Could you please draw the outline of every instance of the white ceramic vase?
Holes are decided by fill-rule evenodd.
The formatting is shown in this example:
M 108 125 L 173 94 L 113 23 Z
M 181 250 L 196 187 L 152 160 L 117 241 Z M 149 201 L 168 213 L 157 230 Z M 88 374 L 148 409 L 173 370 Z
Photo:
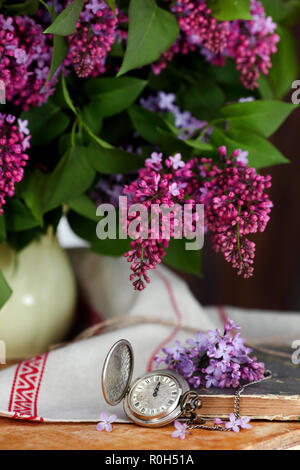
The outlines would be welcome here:
M 6 344 L 6 359 L 19 359 L 36 355 L 46 351 L 50 346 L 64 339 L 72 324 L 74 318 L 76 299 L 76 281 L 67 254 L 60 246 L 55 236 L 49 233 L 17 253 L 6 244 L 0 245 L 0 268 L 13 291 L 12 296 L 0 311 L 0 340 Z

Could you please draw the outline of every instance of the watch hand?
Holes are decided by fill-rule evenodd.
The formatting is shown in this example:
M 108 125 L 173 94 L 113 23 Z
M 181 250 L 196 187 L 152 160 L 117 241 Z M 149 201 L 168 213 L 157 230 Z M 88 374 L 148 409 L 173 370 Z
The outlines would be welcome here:
M 160 385 L 160 383 L 159 381 L 154 390 L 153 397 L 156 397 L 158 393 Z

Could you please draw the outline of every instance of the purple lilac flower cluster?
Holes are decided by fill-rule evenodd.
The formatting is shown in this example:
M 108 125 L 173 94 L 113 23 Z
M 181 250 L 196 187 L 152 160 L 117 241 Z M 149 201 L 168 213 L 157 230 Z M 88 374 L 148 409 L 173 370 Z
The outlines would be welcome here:
M 105 72 L 105 65 L 106 57 L 117 36 L 117 28 L 118 20 L 117 18 L 118 10 L 115 15 L 109 6 L 102 0 L 85 0 L 83 9 L 78 20 L 75 33 L 68 37 L 70 48 L 69 53 L 65 61 L 65 66 L 73 65 L 78 76 L 83 78 L 91 76 L 95 77 Z
M 42 34 L 42 27 L 32 19 L 26 16 L 8 17 L 0 16 L 0 79 L 5 83 L 6 89 L 6 100 L 13 101 L 14 105 L 21 106 L 26 110 L 31 106 L 42 105 L 54 91 L 52 87 L 53 83 L 45 85 L 49 73 L 52 51 L 52 47 L 48 41 L 47 36 Z
M 196 133 L 207 127 L 207 122 L 196 118 L 188 111 L 182 111 L 175 103 L 176 96 L 172 93 L 166 93 L 160 90 L 156 96 L 151 95 L 146 98 L 141 98 L 140 101 L 141 106 L 153 112 L 160 113 L 158 112 L 172 113 L 175 127 L 180 130 L 178 137 L 183 140 L 185 140 L 195 136 Z M 206 130 L 201 139 L 206 142 L 213 128 Z
M 0 216 L 3 212 L 2 207 L 5 203 L 5 196 L 12 197 L 14 194 L 14 185 L 22 180 L 24 173 L 24 168 L 29 157 L 25 152 L 30 146 L 29 141 L 31 137 L 27 126 L 29 122 L 18 119 L 17 122 L 15 117 L 11 115 L 0 114 Z
M 255 243 L 247 238 L 249 234 L 264 231 L 268 222 L 272 204 L 266 191 L 271 185 L 271 176 L 260 176 L 254 168 L 248 168 L 248 152 L 244 152 L 239 149 L 234 151 L 231 157 L 227 157 L 227 148 L 223 146 L 219 148 L 218 164 L 210 158 L 201 158 L 200 165 L 196 158 L 184 163 L 179 153 L 164 160 L 161 153 L 153 152 L 145 162 L 145 168 L 140 170 L 136 179 L 128 185 L 124 186 L 123 194 L 129 197 L 130 205 L 138 203 L 144 205 L 148 212 L 151 211 L 151 227 L 144 227 L 140 224 L 140 236 L 131 242 L 132 250 L 125 254 L 131 265 L 133 273 L 130 277 L 135 288 L 141 290 L 145 288 L 144 280 L 150 282 L 147 271 L 155 268 L 162 260 L 171 238 L 178 237 L 176 224 L 175 210 L 189 203 L 194 210 L 197 203 L 204 204 L 205 212 L 204 229 L 209 232 L 214 250 L 222 252 L 226 260 L 236 269 L 238 274 L 247 278 L 252 276 L 255 251 Z M 155 214 L 161 221 L 161 225 L 157 230 L 156 237 L 153 236 L 153 208 L 163 203 L 175 211 L 171 213 L 171 231 L 167 238 L 162 230 L 164 224 L 163 213 Z M 190 221 L 187 230 L 194 234 L 197 221 L 196 217 Z M 126 219 L 126 230 L 135 217 L 135 213 Z
M 222 165 L 221 168 L 210 159 L 203 158 L 201 161 L 200 172 L 204 180 L 199 201 L 205 205 L 205 226 L 210 231 L 212 244 L 216 252 L 221 251 L 226 259 L 237 270 L 238 274 L 247 278 L 253 275 L 253 260 L 255 253 L 255 243 L 246 238 L 249 234 L 264 231 L 269 220 L 272 204 L 265 190 L 271 187 L 271 175 L 264 176 L 257 174 L 256 169 L 247 167 L 247 157 L 245 153 L 237 150 L 228 158 L 225 146 L 218 148 Z
M 263 363 L 257 361 L 257 357 L 251 356 L 252 349 L 245 345 L 245 339 L 241 337 L 240 333 L 235 331 L 241 329 L 232 320 L 228 318 L 225 324 L 223 334 L 218 328 L 214 331 L 210 330 L 206 333 L 196 333 L 195 337 L 186 341 L 187 346 L 182 345 L 179 341 L 176 341 L 175 346 L 163 349 L 164 357 L 160 356 L 156 356 L 156 361 L 160 366 L 163 362 L 169 370 L 173 370 L 183 376 L 190 384 L 194 388 L 198 388 L 201 386 L 208 388 L 212 387 L 223 388 L 237 388 L 244 382 L 252 382 L 264 378 L 265 368 Z
M 252 89 L 258 86 L 258 78 L 260 73 L 267 74 L 271 66 L 271 55 L 277 51 L 276 45 L 280 39 L 275 30 L 277 26 L 270 17 L 266 16 L 264 8 L 259 1 L 251 0 L 250 5 L 252 20 L 218 21 L 211 15 L 211 11 L 207 6 L 205 0 L 177 0 L 171 9 L 178 19 L 180 30 L 180 34 L 178 39 L 153 67 L 154 73 L 158 74 L 175 55 L 179 53 L 185 54 L 197 50 L 210 62 L 216 65 L 224 65 L 227 56 L 235 60 L 237 69 L 241 72 L 241 80 L 245 88 Z
M 123 194 L 128 196 L 132 204 L 141 203 L 147 210 L 151 212 L 152 222 L 150 227 L 147 221 L 140 220 L 139 233 L 131 243 L 132 249 L 124 255 L 131 264 L 132 273 L 130 277 L 135 290 L 143 290 L 146 282 L 151 282 L 146 272 L 155 269 L 165 255 L 170 239 L 175 237 L 176 231 L 180 229 L 176 224 L 176 211 L 183 203 L 195 205 L 194 199 L 189 199 L 189 195 L 194 194 L 196 181 L 191 169 L 195 164 L 195 160 L 185 163 L 179 154 L 167 158 L 163 161 L 162 153 L 153 152 L 150 158 L 146 159 L 144 168 L 139 171 L 138 178 L 130 184 L 124 187 Z M 169 234 L 164 234 L 163 229 L 168 223 L 168 215 L 163 213 L 163 206 L 175 209 L 171 214 Z M 124 219 L 128 234 L 128 228 L 135 215 L 126 213 Z M 184 229 L 193 231 L 193 225 L 196 219 L 195 213 L 186 225 Z M 153 224 L 154 219 L 158 221 L 157 225 Z M 152 216 L 155 210 L 155 218 Z

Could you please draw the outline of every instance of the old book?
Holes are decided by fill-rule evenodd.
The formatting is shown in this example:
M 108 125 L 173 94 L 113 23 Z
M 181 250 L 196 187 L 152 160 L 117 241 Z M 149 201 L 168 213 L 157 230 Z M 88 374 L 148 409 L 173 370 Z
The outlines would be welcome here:
M 267 381 L 247 387 L 241 396 L 240 403 L 240 415 L 244 416 L 248 416 L 254 419 L 277 420 L 300 420 L 300 365 L 294 365 L 286 352 L 286 357 L 281 357 L 276 355 L 263 353 L 255 350 L 254 355 L 258 357 L 260 361 L 264 362 L 267 369 L 271 370 L 273 377 Z M 209 389 L 201 388 L 197 391 L 201 394 L 202 406 L 197 413 L 201 416 L 212 417 L 226 417 L 233 412 L 234 396 L 234 389 L 221 389 L 211 388 Z

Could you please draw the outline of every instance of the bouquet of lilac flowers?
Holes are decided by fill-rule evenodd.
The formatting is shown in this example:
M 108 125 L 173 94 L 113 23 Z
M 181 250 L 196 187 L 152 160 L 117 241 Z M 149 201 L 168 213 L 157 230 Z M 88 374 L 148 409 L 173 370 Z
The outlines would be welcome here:
M 65 214 L 73 231 L 87 241 L 93 252 L 113 256 L 126 256 L 130 264 L 130 277 L 136 290 L 142 290 L 150 280 L 149 274 L 160 262 L 198 276 L 202 274 L 200 250 L 186 250 L 186 232 L 177 237 L 176 224 L 172 219 L 171 235 L 154 237 L 145 230 L 147 238 L 97 236 L 96 204 L 108 203 L 120 209 L 119 196 L 129 198 L 128 210 L 132 210 L 131 201 L 147 207 L 164 202 L 171 209 L 188 204 L 205 206 L 204 230 L 209 233 L 212 246 L 246 279 L 254 273 L 255 242 L 251 238 L 254 233 L 265 231 L 273 204 L 268 195 L 272 177 L 258 174 L 261 169 L 288 161 L 267 139 L 278 129 L 296 106 L 283 100 L 297 76 L 297 58 L 289 28 L 299 18 L 300 4 L 292 0 L 226 0 L 29 0 L 22 2 L 0 0 L 0 240 L 18 252 L 50 230 L 55 232 L 61 217 Z M 229 344 L 229 329 L 218 346 L 211 343 L 201 364 L 201 373 L 196 381 L 236 385 L 242 375 L 248 378 L 255 373 L 254 364 L 241 363 L 243 357 L 249 357 L 238 336 Z M 0 270 L 0 309 L 13 293 Z M 190 374 L 198 358 L 195 347 L 184 353 L 186 374 Z M 218 372 L 209 372 L 214 360 L 218 366 Z M 229 361 L 220 356 L 224 345 Z
M 187 346 L 182 346 L 178 340 L 175 346 L 162 349 L 166 357 L 156 356 L 156 362 L 160 364 L 164 363 L 168 369 L 173 370 L 183 376 L 190 384 L 194 388 L 198 388 L 201 386 L 208 388 L 212 387 L 223 388 L 236 388 L 247 382 L 252 382 L 264 378 L 265 371 L 265 367 L 262 362 L 258 362 L 256 357 L 251 356 L 252 349 L 245 345 L 245 340 L 238 331 L 240 327 L 234 324 L 232 320 L 228 318 L 225 324 L 223 335 L 219 329 L 205 333 L 196 332 L 195 338 L 186 340 Z

